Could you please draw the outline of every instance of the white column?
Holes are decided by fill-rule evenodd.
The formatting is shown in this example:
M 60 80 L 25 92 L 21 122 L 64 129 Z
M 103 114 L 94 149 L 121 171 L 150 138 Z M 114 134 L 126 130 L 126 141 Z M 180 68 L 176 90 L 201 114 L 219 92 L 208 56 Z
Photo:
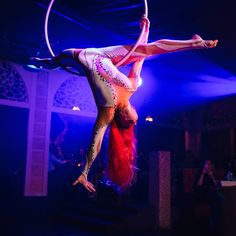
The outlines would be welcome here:
M 26 171 L 25 182 L 25 190 L 24 192 L 25 196 L 47 196 L 47 185 L 48 163 L 48 158 L 50 126 L 51 113 L 48 107 L 48 72 L 43 71 L 38 73 L 37 79 L 34 82 L 34 86 L 32 86 L 31 97 L 30 110 L 28 126 L 28 132 L 27 155 Z

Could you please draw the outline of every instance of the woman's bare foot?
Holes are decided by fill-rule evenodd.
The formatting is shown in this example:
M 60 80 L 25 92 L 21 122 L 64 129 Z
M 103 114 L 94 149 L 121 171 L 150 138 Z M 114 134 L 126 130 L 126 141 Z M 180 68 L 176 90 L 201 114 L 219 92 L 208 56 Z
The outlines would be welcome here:
M 194 34 L 192 38 L 194 41 L 193 46 L 196 48 L 202 49 L 207 48 L 213 48 L 217 46 L 218 40 L 203 40 L 199 35 L 195 34 L 195 36 Z
M 87 181 L 87 179 L 85 175 L 83 174 L 81 174 L 76 180 L 73 184 L 74 186 L 78 184 L 79 183 L 83 185 L 89 192 L 96 192 L 96 189 L 95 189 L 93 184 L 91 182 Z

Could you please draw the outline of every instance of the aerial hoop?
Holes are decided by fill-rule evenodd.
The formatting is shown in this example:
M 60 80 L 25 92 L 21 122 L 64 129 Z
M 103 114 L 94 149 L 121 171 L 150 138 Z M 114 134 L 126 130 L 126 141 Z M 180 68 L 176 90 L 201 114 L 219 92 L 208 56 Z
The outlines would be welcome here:
M 45 37 L 46 43 L 49 51 L 52 57 L 55 57 L 55 54 L 52 49 L 50 43 L 48 35 L 48 21 L 49 17 L 54 1 L 55 0 L 51 0 L 51 1 L 48 7 L 46 14 L 44 27 Z M 61 67 L 65 70 L 70 73 L 81 76 L 82 74 L 77 72 L 73 70 L 69 67 Z
M 48 49 L 52 57 L 56 56 L 52 49 L 50 43 L 48 35 L 48 21 L 49 17 L 54 1 L 55 0 L 51 0 L 51 1 L 48 7 L 46 14 L 44 28 L 45 34 L 45 38 Z M 128 59 L 138 46 L 139 45 L 144 33 L 145 28 L 143 27 L 138 39 L 135 44 L 129 52 L 125 55 L 123 59 L 116 64 L 117 67 L 121 65 Z M 148 7 L 147 0 L 144 0 L 145 13 L 144 13 L 147 18 L 148 16 Z M 69 72 L 74 73 L 76 72 L 69 71 Z
M 143 27 L 138 39 L 135 44 L 129 52 L 125 55 L 123 59 L 120 59 L 122 60 L 118 62 L 115 66 L 118 67 L 121 65 L 128 59 L 138 46 L 139 45 L 144 33 L 145 29 L 144 27 Z M 148 7 L 147 0 L 144 0 L 145 11 L 144 15 L 145 13 L 145 17 L 148 17 Z
M 46 43 L 49 51 L 52 57 L 56 56 L 55 55 L 51 47 L 48 35 L 48 21 L 49 17 L 54 1 L 55 0 L 51 0 L 51 1 L 48 7 L 46 14 L 44 27 L 45 37 Z

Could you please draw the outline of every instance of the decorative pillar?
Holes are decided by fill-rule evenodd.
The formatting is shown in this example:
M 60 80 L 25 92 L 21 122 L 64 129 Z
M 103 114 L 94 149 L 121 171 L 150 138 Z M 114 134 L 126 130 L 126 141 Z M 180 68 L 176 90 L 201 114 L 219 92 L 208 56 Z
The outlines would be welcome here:
M 169 229 L 171 225 L 171 183 L 170 160 L 170 152 L 164 151 L 159 151 L 161 152 L 155 151 L 157 152 L 151 152 L 149 158 L 149 201 L 151 205 L 154 209 L 155 215 L 155 227 L 162 229 Z
M 50 109 L 48 109 L 48 72 L 42 71 L 38 73 L 37 79 L 34 82 L 34 86 L 32 86 L 31 97 L 30 110 L 28 126 L 28 134 L 27 157 L 26 169 L 25 186 L 25 190 L 24 192 L 25 196 L 47 196 L 47 185 L 48 163 L 49 140 L 50 128 Z

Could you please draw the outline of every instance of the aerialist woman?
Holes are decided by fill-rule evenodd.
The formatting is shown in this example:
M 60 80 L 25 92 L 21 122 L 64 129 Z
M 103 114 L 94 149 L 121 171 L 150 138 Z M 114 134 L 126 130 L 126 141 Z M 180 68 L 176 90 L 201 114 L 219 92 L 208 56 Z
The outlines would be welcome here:
M 59 54 L 52 58 L 33 58 L 32 61 L 36 66 L 41 66 L 49 69 L 53 69 L 59 67 L 75 67 L 79 65 L 83 67 L 87 78 L 93 92 L 98 111 L 96 122 L 94 127 L 92 140 L 87 154 L 86 163 L 81 174 L 73 184 L 74 185 L 81 183 L 89 192 L 96 192 L 94 186 L 87 178 L 91 165 L 97 156 L 100 150 L 104 134 L 110 124 L 110 129 L 108 161 L 108 176 L 113 182 L 122 188 L 125 188 L 131 184 L 134 173 L 135 147 L 134 126 L 137 122 L 138 116 L 135 110 L 131 105 L 129 100 L 132 95 L 137 89 L 144 59 L 157 55 L 185 50 L 197 49 L 214 48 L 217 44 L 219 40 L 204 40 L 198 35 L 194 35 L 190 40 L 173 40 L 163 39 L 148 43 L 148 39 L 150 22 L 146 17 L 142 17 L 140 24 L 141 28 L 144 28 L 144 33 L 140 43 L 133 53 L 122 65 L 132 64 L 128 77 L 119 71 L 116 65 L 131 49 L 131 45 L 112 46 L 101 48 L 71 49 L 66 49 Z

